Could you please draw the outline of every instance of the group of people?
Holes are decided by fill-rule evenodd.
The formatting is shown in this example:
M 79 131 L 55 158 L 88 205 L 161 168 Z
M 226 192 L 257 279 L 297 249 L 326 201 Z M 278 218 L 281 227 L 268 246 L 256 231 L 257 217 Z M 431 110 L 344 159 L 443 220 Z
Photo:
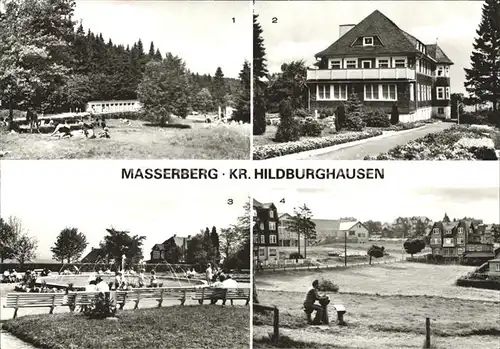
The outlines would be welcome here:
M 108 292 L 111 290 L 127 290 L 138 287 L 140 288 L 145 287 L 160 287 L 163 285 L 156 276 L 156 273 L 153 269 L 149 278 L 149 284 L 144 272 L 146 271 L 142 270 L 137 274 L 134 270 L 116 271 L 114 281 L 107 283 L 104 280 L 103 275 L 111 275 L 112 273 L 109 269 L 105 271 L 99 270 L 95 273 L 91 274 L 88 279 L 88 284 L 85 291 Z M 136 282 L 131 282 L 127 279 L 127 275 L 133 276 Z
M 214 266 L 210 263 L 208 263 L 205 273 L 206 277 L 207 284 L 213 287 L 220 288 L 238 288 L 238 283 L 233 279 L 232 279 L 231 275 L 227 275 L 220 267 Z
M 17 282 L 22 281 L 23 277 L 23 275 L 22 273 L 18 273 L 15 269 L 11 269 L 9 270 L 5 270 L 3 273 L 2 282 L 7 283 L 13 283 Z
M 58 137 L 58 139 L 65 138 L 69 138 L 74 136 L 74 132 L 79 132 L 87 138 L 89 139 L 102 138 L 110 138 L 109 128 L 106 125 L 105 117 L 103 115 L 100 119 L 96 119 L 91 115 L 88 121 L 81 119 L 79 120 L 78 125 L 81 130 L 79 131 L 72 131 L 70 125 L 65 118 L 61 123 L 56 124 L 56 126 L 50 137 Z M 95 129 L 96 125 L 102 127 L 102 131 L 96 134 Z

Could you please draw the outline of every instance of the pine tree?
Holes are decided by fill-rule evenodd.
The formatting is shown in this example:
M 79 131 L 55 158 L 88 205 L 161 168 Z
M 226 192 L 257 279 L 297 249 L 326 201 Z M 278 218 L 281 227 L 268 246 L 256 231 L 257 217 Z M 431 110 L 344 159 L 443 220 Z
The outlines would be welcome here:
M 253 14 L 253 66 L 254 88 L 253 102 L 254 106 L 253 111 L 253 135 L 259 135 L 264 134 L 266 129 L 266 119 L 265 90 L 265 84 L 263 80 L 268 74 L 266 63 L 266 57 L 264 43 L 262 36 L 263 31 L 261 25 L 257 22 L 258 15 Z
M 224 79 L 224 75 L 221 68 L 219 66 L 216 70 L 213 80 L 212 85 L 212 95 L 216 108 L 220 107 L 223 108 L 225 103 L 224 98 L 225 96 L 227 91 L 227 87 Z
M 300 126 L 297 120 L 293 117 L 292 112 L 292 105 L 289 97 L 281 102 L 279 107 L 280 119 L 280 123 L 277 129 L 275 137 L 275 141 L 280 142 L 286 142 L 295 141 L 299 140 L 300 136 Z
M 153 41 L 151 41 L 150 47 L 148 55 L 150 59 L 153 59 L 155 55 L 155 49 Z
M 240 83 L 239 89 L 237 93 L 236 100 L 236 109 L 233 114 L 233 119 L 236 121 L 241 121 L 246 123 L 250 123 L 250 87 L 251 83 L 250 68 L 248 61 L 245 61 L 239 75 Z
M 161 62 L 162 58 L 163 58 L 159 49 L 157 49 L 155 54 L 155 58 L 156 60 L 160 60 Z
M 483 101 L 491 101 L 493 104 L 493 110 L 497 112 L 500 99 L 500 0 L 486 0 L 483 6 L 482 13 L 482 18 L 477 31 L 477 36 L 473 45 L 474 49 L 471 55 L 471 69 L 465 69 L 466 77 L 466 81 L 464 84 L 471 97 L 476 97 Z

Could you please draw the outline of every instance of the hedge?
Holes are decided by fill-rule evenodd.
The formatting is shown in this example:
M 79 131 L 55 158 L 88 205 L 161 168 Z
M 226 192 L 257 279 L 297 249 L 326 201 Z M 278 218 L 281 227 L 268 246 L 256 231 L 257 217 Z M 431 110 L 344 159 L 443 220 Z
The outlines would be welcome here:
M 456 282 L 456 286 L 469 287 L 487 289 L 496 290 L 500 290 L 500 281 L 494 280 L 477 280 L 471 279 L 459 278 Z

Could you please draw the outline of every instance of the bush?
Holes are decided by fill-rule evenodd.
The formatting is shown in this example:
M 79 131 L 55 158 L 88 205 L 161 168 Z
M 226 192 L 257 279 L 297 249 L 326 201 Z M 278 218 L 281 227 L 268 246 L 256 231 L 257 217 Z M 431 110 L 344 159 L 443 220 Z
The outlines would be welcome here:
M 303 109 L 297 109 L 293 112 L 293 116 L 299 118 L 305 119 L 313 116 L 313 114 L 307 110 Z
M 393 125 L 395 125 L 399 123 L 399 112 L 398 107 L 396 103 L 394 103 L 392 107 L 390 123 Z
M 289 255 L 289 259 L 303 259 L 303 256 L 297 252 L 294 252 Z
M 317 120 L 311 119 L 307 119 L 302 123 L 301 128 L 301 134 L 304 136 L 318 137 L 321 136 L 323 128 L 324 128 L 322 124 L 320 124 Z
M 336 115 L 335 114 L 335 110 L 331 108 L 325 108 L 318 110 L 318 115 L 319 119 L 323 119 L 328 117 Z
M 299 121 L 292 116 L 291 103 L 288 99 L 280 102 L 280 123 L 278 126 L 274 140 L 277 142 L 288 142 L 295 141 L 299 140 L 300 136 L 300 125 Z
M 84 314 L 90 318 L 95 319 L 103 319 L 109 317 L 114 317 L 116 313 L 117 309 L 109 293 L 105 294 L 101 292 L 97 295 L 91 300 L 91 304 L 85 309 Z
M 359 113 L 354 113 L 347 115 L 347 116 L 343 125 L 343 126 L 340 127 L 345 130 L 352 131 L 362 131 L 366 125 L 365 123 L 362 119 Z
M 369 130 L 358 133 L 343 133 L 325 137 L 311 138 L 293 142 L 289 142 L 277 144 L 270 144 L 259 146 L 255 146 L 253 150 L 253 160 L 262 160 L 300 152 L 309 150 L 318 149 L 368 138 L 374 137 L 382 134 L 382 132 L 378 130 Z
M 380 127 L 384 128 L 392 126 L 391 125 L 391 123 L 389 119 L 386 114 L 380 111 L 376 110 L 377 111 L 373 111 L 366 113 L 363 119 L 363 120 L 366 124 L 366 126 L 371 127 Z
M 331 281 L 330 280 L 322 279 L 320 280 L 319 281 L 319 286 L 318 284 L 319 291 L 326 292 L 332 292 L 337 293 L 339 290 L 339 286 Z
M 500 290 L 500 281 L 494 280 L 485 280 L 475 279 L 461 278 L 456 281 L 456 286 L 469 287 L 487 289 L 496 290 Z

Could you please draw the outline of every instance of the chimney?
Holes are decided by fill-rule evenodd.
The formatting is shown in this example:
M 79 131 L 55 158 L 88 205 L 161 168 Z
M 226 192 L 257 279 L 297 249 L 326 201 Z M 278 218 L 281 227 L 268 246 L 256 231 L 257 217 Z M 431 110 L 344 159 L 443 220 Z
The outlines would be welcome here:
M 344 25 L 339 25 L 339 38 L 343 36 L 348 32 L 354 27 L 355 27 L 355 24 L 342 24 Z

